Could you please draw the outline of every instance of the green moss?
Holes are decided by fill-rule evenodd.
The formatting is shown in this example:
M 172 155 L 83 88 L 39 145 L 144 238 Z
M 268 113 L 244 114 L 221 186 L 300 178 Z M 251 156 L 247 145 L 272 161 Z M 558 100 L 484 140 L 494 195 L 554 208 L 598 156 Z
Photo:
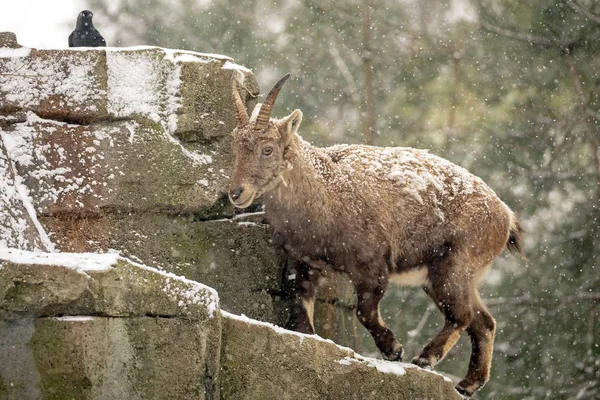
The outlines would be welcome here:
M 370 363 L 357 358 L 351 350 L 338 347 L 333 344 L 308 337 L 302 339 L 293 334 L 284 334 L 276 332 L 271 328 L 224 317 L 223 322 L 223 338 L 221 360 L 222 398 L 273 399 L 291 398 L 314 399 L 343 399 L 348 398 L 410 400 L 415 399 L 448 400 L 461 398 L 454 389 L 452 383 L 445 381 L 442 376 L 428 372 L 416 367 L 404 367 L 404 374 L 386 373 L 380 371 Z M 281 388 L 287 388 L 282 394 Z
M 185 216 L 146 213 L 142 214 L 119 215 L 110 221 L 114 228 L 114 237 L 108 247 L 125 251 L 125 255 L 134 255 L 143 260 L 152 260 L 151 265 L 205 284 L 217 290 L 224 309 L 236 313 L 243 313 L 254 318 L 282 324 L 286 321 L 288 315 L 279 314 L 279 310 L 286 310 L 286 307 L 277 307 L 275 303 L 281 301 L 268 294 L 281 291 L 279 278 L 280 272 L 281 253 L 270 245 L 271 232 L 264 227 L 253 225 L 239 225 L 237 220 L 231 221 L 195 221 L 193 215 Z
M 84 356 L 77 345 L 77 341 L 72 340 L 64 326 L 57 322 L 53 324 L 45 323 L 41 330 L 39 326 L 37 319 L 35 332 L 29 344 L 32 353 L 40 376 L 39 388 L 43 399 L 54 400 L 73 400 L 90 398 L 90 393 L 92 385 L 89 379 L 85 374 L 85 370 L 81 364 Z
M 5 382 L 2 376 L 0 374 L 0 398 L 5 398 L 9 392 L 9 387 Z

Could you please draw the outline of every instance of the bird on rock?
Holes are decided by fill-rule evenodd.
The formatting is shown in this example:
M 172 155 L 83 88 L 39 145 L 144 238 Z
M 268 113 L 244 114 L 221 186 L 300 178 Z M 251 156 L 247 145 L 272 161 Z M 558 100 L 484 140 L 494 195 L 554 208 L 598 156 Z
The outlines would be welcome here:
M 85 10 L 80 12 L 77 18 L 76 28 L 70 35 L 68 41 L 69 47 L 105 47 L 106 44 L 105 40 L 93 25 L 92 20 L 93 14 L 90 10 Z

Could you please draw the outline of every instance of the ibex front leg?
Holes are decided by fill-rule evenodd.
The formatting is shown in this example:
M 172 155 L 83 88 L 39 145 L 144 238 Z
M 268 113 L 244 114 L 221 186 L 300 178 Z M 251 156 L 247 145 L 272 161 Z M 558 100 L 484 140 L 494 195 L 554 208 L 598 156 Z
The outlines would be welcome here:
M 314 323 L 314 304 L 315 292 L 317 285 L 320 271 L 312 269 L 305 262 L 296 261 L 293 266 L 296 276 L 295 283 L 296 281 L 296 331 L 308 334 L 315 334 Z
M 357 317 L 362 324 L 370 333 L 374 339 L 377 346 L 386 360 L 395 361 L 401 361 L 403 356 L 403 347 L 395 338 L 391 330 L 385 324 L 380 316 L 379 309 L 379 304 L 385 292 L 387 285 L 387 281 L 383 284 L 378 284 L 365 283 L 356 285 L 358 302 L 357 309 Z

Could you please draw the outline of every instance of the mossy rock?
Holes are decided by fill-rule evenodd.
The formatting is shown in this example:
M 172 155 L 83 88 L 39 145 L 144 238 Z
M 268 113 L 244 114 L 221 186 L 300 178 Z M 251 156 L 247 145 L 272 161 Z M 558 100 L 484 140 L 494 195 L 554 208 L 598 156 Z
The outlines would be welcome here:
M 419 399 L 460 400 L 461 396 L 454 390 L 452 381 L 439 374 L 421 369 L 413 365 L 372 359 L 359 356 L 351 349 L 338 346 L 332 342 L 313 335 L 303 335 L 233 315 L 224 312 L 221 364 L 221 395 L 227 399 L 284 399 L 288 400 L 299 399 L 385 399 L 408 400 Z
M 2 398 L 83 399 L 114 398 L 143 399 L 190 399 L 219 398 L 219 369 L 221 334 L 221 319 L 217 293 L 210 288 L 183 278 L 130 262 L 114 255 L 48 254 L 3 250 L 0 255 L 0 356 L 3 360 L 0 370 Z

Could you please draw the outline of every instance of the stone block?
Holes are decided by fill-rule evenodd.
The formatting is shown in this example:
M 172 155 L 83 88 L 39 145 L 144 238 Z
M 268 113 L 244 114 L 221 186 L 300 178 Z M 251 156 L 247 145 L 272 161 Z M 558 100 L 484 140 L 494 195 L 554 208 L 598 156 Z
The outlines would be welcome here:
M 221 364 L 221 394 L 224 399 L 275 399 L 280 400 L 307 399 L 385 399 L 406 400 L 421 399 L 460 400 L 461 396 L 454 390 L 452 381 L 439 374 L 419 368 L 411 364 L 384 361 L 360 356 L 350 349 L 342 347 L 314 335 L 303 335 L 223 312 L 223 334 Z
M 2 249 L 0 255 L 0 359 L 0 398 L 15 399 L 166 399 L 218 399 L 221 332 L 221 319 L 217 293 L 210 288 L 183 278 L 130 262 L 113 254 L 75 254 L 39 253 Z

